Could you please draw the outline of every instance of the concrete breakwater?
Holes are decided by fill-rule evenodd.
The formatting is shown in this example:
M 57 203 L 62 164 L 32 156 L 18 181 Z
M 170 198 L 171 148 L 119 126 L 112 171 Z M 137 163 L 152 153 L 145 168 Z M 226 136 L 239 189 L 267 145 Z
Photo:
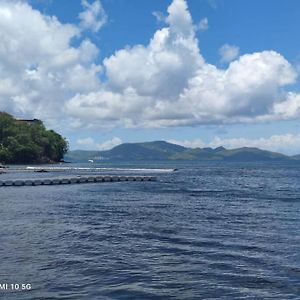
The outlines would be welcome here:
M 91 176 L 55 177 L 49 178 L 27 179 L 14 179 L 0 180 L 0 187 L 15 186 L 30 186 L 51 185 L 75 184 L 91 183 L 110 182 L 140 181 L 155 181 L 157 177 L 153 176 L 118 176 L 108 175 L 102 176 L 96 175 L 98 176 Z

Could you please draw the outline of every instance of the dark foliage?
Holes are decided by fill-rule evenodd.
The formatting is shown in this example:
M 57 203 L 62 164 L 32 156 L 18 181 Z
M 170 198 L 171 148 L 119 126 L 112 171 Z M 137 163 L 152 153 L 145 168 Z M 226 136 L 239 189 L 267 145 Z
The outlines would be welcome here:
M 17 120 L 10 115 L 4 112 L 0 112 L 0 162 L 5 163 L 16 163 L 20 164 L 25 163 L 44 163 L 57 162 L 61 160 L 68 149 L 68 142 L 60 135 L 52 130 L 47 130 L 43 124 L 43 122 L 39 120 L 29 121 L 23 120 Z

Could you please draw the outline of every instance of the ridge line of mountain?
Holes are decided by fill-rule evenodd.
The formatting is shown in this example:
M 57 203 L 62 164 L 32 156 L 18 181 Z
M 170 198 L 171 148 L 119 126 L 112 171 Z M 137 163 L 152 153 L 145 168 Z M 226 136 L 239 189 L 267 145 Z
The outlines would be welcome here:
M 238 161 L 242 162 L 261 161 L 300 161 L 300 155 L 289 156 L 276 152 L 274 152 L 253 147 L 244 147 L 233 149 L 227 149 L 221 146 L 214 149 L 209 147 L 201 148 L 190 148 L 171 143 L 164 141 L 152 141 L 154 142 L 130 143 L 124 143 L 114 147 L 112 149 L 103 151 L 93 150 L 73 150 L 68 152 L 65 156 L 65 160 L 70 161 L 104 160 L 117 161 L 138 161 L 169 160 L 188 160 L 211 161 Z

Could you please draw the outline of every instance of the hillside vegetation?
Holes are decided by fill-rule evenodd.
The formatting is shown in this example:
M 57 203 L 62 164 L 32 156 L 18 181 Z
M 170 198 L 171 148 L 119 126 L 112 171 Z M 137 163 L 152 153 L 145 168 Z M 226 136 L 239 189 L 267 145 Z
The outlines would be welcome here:
M 39 120 L 34 120 L 34 122 L 17 120 L 9 114 L 4 112 L 0 112 L 0 162 L 3 163 L 19 164 L 26 163 L 46 163 L 57 162 L 61 160 L 68 149 L 68 143 L 61 135 L 52 130 L 47 130 L 43 124 L 43 122 Z
M 98 160 L 100 159 L 114 161 L 139 161 L 146 160 L 150 161 L 165 160 L 184 160 L 207 161 L 234 161 L 238 162 L 265 161 L 296 161 L 300 159 L 300 156 L 290 157 L 279 153 L 263 150 L 256 148 L 245 147 L 236 149 L 225 149 L 224 147 L 212 148 L 188 148 L 163 141 L 153 141 L 155 142 L 135 143 L 125 143 L 117 146 L 110 150 L 104 151 L 83 151 L 79 150 L 67 152 L 66 159 L 72 161 L 86 161 L 89 159 Z

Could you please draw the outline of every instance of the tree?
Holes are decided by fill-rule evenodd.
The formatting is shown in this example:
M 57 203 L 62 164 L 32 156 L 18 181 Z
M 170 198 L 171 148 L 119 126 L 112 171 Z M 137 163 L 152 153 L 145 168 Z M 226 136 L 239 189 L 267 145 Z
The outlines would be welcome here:
M 15 119 L 10 115 L 4 112 L 0 112 L 0 162 L 9 163 L 41 163 L 56 162 L 60 161 L 68 150 L 68 143 L 61 135 L 52 130 L 47 130 L 41 120 L 34 120 L 34 122 L 24 121 Z

